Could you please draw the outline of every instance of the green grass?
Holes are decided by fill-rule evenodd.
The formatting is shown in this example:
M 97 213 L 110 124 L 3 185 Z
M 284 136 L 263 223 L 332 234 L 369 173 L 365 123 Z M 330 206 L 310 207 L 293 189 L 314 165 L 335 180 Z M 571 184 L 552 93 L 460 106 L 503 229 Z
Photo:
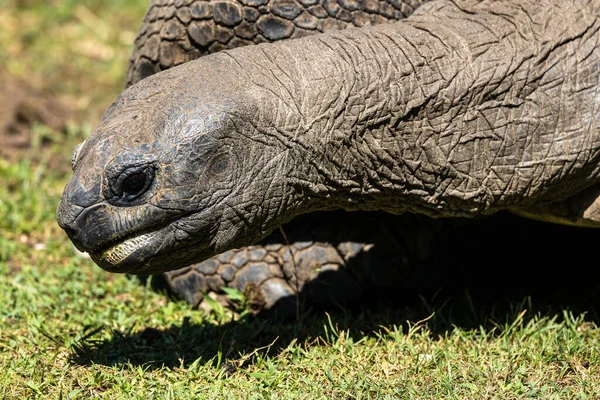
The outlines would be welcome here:
M 391 398 L 499 398 L 587 399 L 600 397 L 600 331 L 591 317 L 558 310 L 537 314 L 528 301 L 510 305 L 508 311 L 487 313 L 428 303 L 415 309 L 385 307 L 330 314 L 301 314 L 299 321 L 250 317 L 243 310 L 229 311 L 215 304 L 212 310 L 194 310 L 124 276 L 107 274 L 87 259 L 76 257 L 70 243 L 53 219 L 66 175 L 48 167 L 49 158 L 58 157 L 68 166 L 71 147 L 87 133 L 103 110 L 121 88 L 131 42 L 147 5 L 138 0 L 74 1 L 0 0 L 0 62 L 12 75 L 23 78 L 62 99 L 79 112 L 67 136 L 35 126 L 31 146 L 39 146 L 40 138 L 49 138 L 53 144 L 36 162 L 25 160 L 11 164 L 0 159 L 0 397 L 9 399 L 36 398 L 305 398 Z
M 484 327 L 466 328 L 470 323 L 454 326 L 447 320 L 451 313 L 444 307 L 429 306 L 437 313 L 426 321 L 407 323 L 427 316 L 431 309 L 397 310 L 388 308 L 331 314 L 303 314 L 298 321 L 263 318 L 240 318 L 240 314 L 217 307 L 211 311 L 194 310 L 126 277 L 103 272 L 88 260 L 74 256 L 70 243 L 54 222 L 54 214 L 64 179 L 42 165 L 32 166 L 25 161 L 14 164 L 0 162 L 0 229 L 0 394 L 2 398 L 325 398 L 577 398 L 586 399 L 600 396 L 600 329 L 584 317 L 565 312 L 554 315 L 529 315 L 530 303 L 516 304 L 510 313 L 475 316 Z
M 185 304 L 172 301 L 127 277 L 107 274 L 85 259 L 75 257 L 70 244 L 53 221 L 62 182 L 42 166 L 32 167 L 25 163 L 0 165 L 0 212 L 7 217 L 0 222 L 3 236 L 0 240 L 0 375 L 0 395 L 4 398 L 116 398 L 355 398 L 592 398 L 600 395 L 600 332 L 594 324 L 567 312 L 557 316 L 530 316 L 518 307 L 503 322 L 476 329 L 453 328 L 438 318 L 405 324 L 406 312 L 386 309 L 333 315 L 302 315 L 299 321 L 239 318 L 238 314 L 218 309 L 207 312 L 189 309 Z
M 136 0 L 0 0 L 0 65 L 13 75 L 25 79 L 34 86 L 54 94 L 86 118 L 97 120 L 103 111 L 123 88 L 125 70 L 134 39 L 149 2 Z
M 523 307 L 516 308 L 499 323 L 487 323 L 485 328 L 469 329 L 449 326 L 440 316 L 419 322 L 405 324 L 406 315 L 426 315 L 425 310 L 408 311 L 384 309 L 328 315 L 302 315 L 299 321 L 239 318 L 239 314 L 217 308 L 211 311 L 192 310 L 182 303 L 174 302 L 127 277 L 107 274 L 85 259 L 74 257 L 70 244 L 53 221 L 62 182 L 42 166 L 32 167 L 24 162 L 17 164 L 0 163 L 0 212 L 7 217 L 0 221 L 0 305 L 0 395 L 4 398 L 319 398 L 590 398 L 600 396 L 600 330 L 583 316 L 574 316 L 567 312 L 557 316 L 528 316 Z

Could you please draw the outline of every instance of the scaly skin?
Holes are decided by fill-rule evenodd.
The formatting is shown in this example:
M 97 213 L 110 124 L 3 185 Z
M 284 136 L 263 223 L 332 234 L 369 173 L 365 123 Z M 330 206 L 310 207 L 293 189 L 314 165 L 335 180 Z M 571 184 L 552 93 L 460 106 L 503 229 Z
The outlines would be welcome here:
M 364 1 L 348 0 L 265 0 L 195 1 L 155 0 L 151 4 L 135 42 L 127 73 L 127 86 L 153 74 L 198 58 L 204 55 L 242 46 L 302 37 L 316 33 L 353 27 L 360 27 L 402 19 L 409 15 L 426 0 L 368 0 Z
M 422 213 L 433 216 L 475 216 L 563 200 L 599 182 L 598 78 L 599 74 L 599 3 L 437 1 L 423 6 L 406 21 L 218 53 L 147 78 L 125 92 L 105 115 L 98 129 L 75 156 L 75 170 L 59 208 L 58 219 L 78 248 L 90 251 L 95 261 L 104 268 L 117 272 L 157 273 L 263 239 L 271 230 L 303 213 L 335 209 Z

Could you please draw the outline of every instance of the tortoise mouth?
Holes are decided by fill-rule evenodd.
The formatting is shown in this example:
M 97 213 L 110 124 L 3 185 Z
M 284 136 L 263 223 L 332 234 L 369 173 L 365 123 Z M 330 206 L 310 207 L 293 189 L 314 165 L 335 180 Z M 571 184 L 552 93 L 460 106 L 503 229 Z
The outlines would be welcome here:
M 109 244 L 88 252 L 92 260 L 100 267 L 108 272 L 119 273 L 132 273 L 137 274 L 144 273 L 147 263 L 158 254 L 161 244 L 165 242 L 156 240 L 165 235 L 168 227 L 162 227 L 152 231 L 137 232 L 113 241 Z
M 109 272 L 120 273 L 146 274 L 161 273 L 166 271 L 183 267 L 188 265 L 171 265 L 177 263 L 177 257 L 164 257 L 171 252 L 176 252 L 175 248 L 183 247 L 180 240 L 175 240 L 177 224 L 190 218 L 195 213 L 186 213 L 171 221 L 167 224 L 153 226 L 143 230 L 135 231 L 119 237 L 88 252 L 93 261 L 103 269 Z M 204 247 L 196 242 L 191 245 L 197 248 Z
M 147 233 L 143 233 L 131 236 L 106 247 L 92 251 L 89 253 L 93 260 L 98 263 L 101 263 L 103 268 L 106 263 L 115 267 L 125 260 L 137 250 L 141 249 L 151 244 L 153 238 L 157 235 L 157 231 Z

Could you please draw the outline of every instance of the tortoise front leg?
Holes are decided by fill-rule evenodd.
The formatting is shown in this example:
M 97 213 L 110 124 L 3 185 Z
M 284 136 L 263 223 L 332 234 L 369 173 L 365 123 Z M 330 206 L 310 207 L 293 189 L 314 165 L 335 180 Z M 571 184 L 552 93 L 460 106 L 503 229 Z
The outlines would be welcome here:
M 373 288 L 401 291 L 409 283 L 406 278 L 409 273 L 423 264 L 442 235 L 443 221 L 412 215 L 391 216 L 380 213 L 359 213 L 331 212 L 302 215 L 284 227 L 289 244 L 278 230 L 259 244 L 229 251 L 201 263 L 163 274 L 169 287 L 174 293 L 196 307 L 203 299 L 203 293 L 212 292 L 222 295 L 224 286 L 242 291 L 255 311 L 289 306 L 287 310 L 295 310 L 294 306 L 297 300 L 311 307 L 329 307 L 337 305 L 356 305 L 362 302 L 364 293 Z
M 344 243 L 338 248 L 328 243 L 320 242 L 297 242 L 290 245 L 274 244 L 251 246 L 236 250 L 229 251 L 206 261 L 175 271 L 167 272 L 165 276 L 170 288 L 189 303 L 197 306 L 203 299 L 202 294 L 209 292 L 222 293 L 222 287 L 235 288 L 243 293 L 254 310 L 269 309 L 280 303 L 295 303 L 297 295 L 312 282 L 317 284 L 322 290 L 311 290 L 301 297 L 312 305 L 324 305 L 331 302 L 345 304 L 361 297 L 362 288 L 345 268 L 346 262 L 345 257 L 353 257 L 349 252 L 344 254 L 345 249 L 358 249 L 359 253 L 365 250 L 366 244 L 348 242 Z M 330 282 L 329 287 L 324 287 L 320 278 L 329 273 L 334 273 L 337 282 Z

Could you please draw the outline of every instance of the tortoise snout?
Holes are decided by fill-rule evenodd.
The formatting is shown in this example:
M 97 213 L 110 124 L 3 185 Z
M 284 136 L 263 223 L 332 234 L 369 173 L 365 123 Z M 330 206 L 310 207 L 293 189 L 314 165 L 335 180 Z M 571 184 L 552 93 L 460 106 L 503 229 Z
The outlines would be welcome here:
M 57 210 L 57 221 L 59 225 L 67 234 L 77 248 L 83 251 L 81 241 L 77 239 L 82 229 L 79 217 L 88 209 L 101 201 L 101 184 L 100 179 L 83 179 L 79 172 L 76 172 L 66 186 Z
M 77 217 L 83 212 L 84 208 L 71 203 L 64 195 L 58 206 L 57 213 L 57 223 L 65 232 L 73 242 L 78 249 L 82 249 L 76 238 L 78 231 Z

